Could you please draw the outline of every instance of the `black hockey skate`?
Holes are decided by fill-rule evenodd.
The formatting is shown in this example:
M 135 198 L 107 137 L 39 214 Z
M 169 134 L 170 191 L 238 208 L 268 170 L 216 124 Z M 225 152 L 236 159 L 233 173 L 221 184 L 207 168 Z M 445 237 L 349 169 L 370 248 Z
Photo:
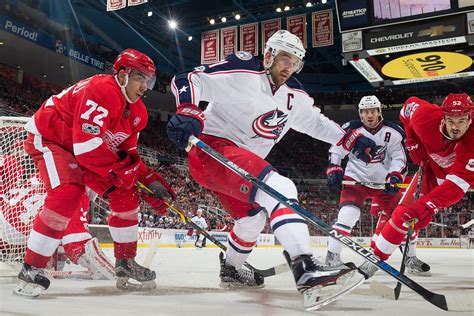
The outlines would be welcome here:
M 358 273 L 356 266 L 352 263 L 343 264 L 336 267 L 325 266 L 312 255 L 301 255 L 293 259 L 290 258 L 288 252 L 284 251 L 284 256 L 292 270 L 298 291 L 303 294 L 304 300 L 304 306 L 307 311 L 312 311 L 320 308 L 338 299 L 354 290 L 363 283 L 364 277 Z
M 122 290 L 133 291 L 147 291 L 156 288 L 156 284 L 154 280 L 156 279 L 156 273 L 153 271 L 140 265 L 133 259 L 116 259 L 115 272 L 117 279 L 116 285 L 118 289 Z
M 40 295 L 44 291 L 49 288 L 50 284 L 50 280 L 45 276 L 43 269 L 33 267 L 28 264 L 24 263 L 22 269 L 18 275 L 19 283 L 15 288 L 13 292 L 14 294 L 27 297 L 34 298 Z
M 420 276 L 427 276 L 427 277 L 431 276 L 430 267 L 429 265 L 419 259 L 415 256 L 411 257 L 406 257 L 405 262 L 407 268 L 407 272 L 410 274 Z
M 220 276 L 221 280 L 220 287 L 229 289 L 234 288 L 260 288 L 264 287 L 264 278 L 261 274 L 244 267 L 237 270 L 234 266 L 226 265 L 226 261 L 224 258 L 224 254 L 222 251 L 219 255 L 220 263 Z

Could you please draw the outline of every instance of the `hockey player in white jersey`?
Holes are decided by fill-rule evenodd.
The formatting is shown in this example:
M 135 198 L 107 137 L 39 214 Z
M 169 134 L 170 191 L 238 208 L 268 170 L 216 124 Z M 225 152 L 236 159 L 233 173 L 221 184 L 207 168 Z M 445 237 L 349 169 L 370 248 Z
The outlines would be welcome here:
M 170 120 L 167 126 L 168 137 L 182 150 L 187 146 L 190 135 L 195 135 L 229 159 L 287 197 L 297 200 L 297 188 L 291 180 L 279 174 L 265 159 L 272 148 L 291 128 L 331 144 L 340 144 L 346 151 L 369 163 L 375 150 L 375 143 L 356 131 L 346 133 L 334 122 L 323 116 L 293 74 L 302 70 L 305 51 L 301 39 L 287 31 L 281 30 L 272 35 L 266 44 L 263 63 L 247 52 L 237 52 L 228 56 L 226 60 L 215 64 L 199 66 L 193 70 L 177 74 L 172 81 L 172 90 L 176 97 L 177 113 Z M 313 255 L 310 246 L 310 237 L 306 221 L 300 216 L 248 182 L 227 169 L 198 149 L 192 148 L 188 155 L 189 168 L 192 176 L 198 183 L 214 192 L 224 207 L 235 218 L 235 224 L 229 235 L 229 245 L 225 259 L 221 260 L 221 286 L 264 287 L 263 276 L 243 268 L 243 264 L 255 246 L 257 238 L 264 227 L 267 215 L 275 235 L 284 247 L 284 254 L 293 272 L 297 288 L 300 292 L 305 293 L 304 298 L 313 297 L 313 307 L 330 301 L 342 291 L 344 281 L 352 281 L 360 276 L 350 267 L 344 265 L 327 269 Z M 201 100 L 210 103 L 204 113 L 198 106 Z M 310 303 L 306 302 L 305 306 L 312 308 Z
M 359 218 L 365 199 L 371 199 L 373 204 L 377 204 L 383 213 L 379 216 L 389 215 L 398 204 L 402 195 L 399 188 L 393 186 L 402 182 L 407 169 L 407 154 L 403 145 L 405 134 L 401 127 L 389 121 L 383 119 L 380 100 L 373 94 L 362 98 L 358 104 L 360 120 L 351 121 L 341 126 L 346 129 L 356 130 L 373 140 L 377 146 L 377 152 L 370 163 L 366 163 L 357 159 L 350 152 L 345 170 L 341 167 L 341 163 L 347 153 L 336 146 L 332 146 L 329 152 L 330 165 L 327 171 L 328 185 L 331 191 L 338 191 L 342 189 L 340 200 L 340 209 L 337 221 L 332 227 L 342 234 L 349 235 Z M 334 239 L 330 239 L 326 259 L 326 264 L 336 266 L 342 263 L 340 256 L 343 245 Z M 415 261 L 416 255 L 416 242 L 412 242 L 407 259 L 407 268 L 411 271 L 411 263 Z M 384 186 L 358 185 L 342 185 L 342 179 L 360 182 L 388 183 Z M 382 220 L 378 223 L 383 225 L 386 221 Z
M 195 245 L 198 249 L 202 248 L 205 236 L 191 227 L 188 231 L 188 232 L 178 246 L 181 247 L 191 239 L 193 235 L 196 235 L 196 240 Z M 196 215 L 191 218 L 191 221 L 205 231 L 208 227 L 207 223 L 204 217 L 203 216 L 203 211 L 200 207 L 196 212 Z

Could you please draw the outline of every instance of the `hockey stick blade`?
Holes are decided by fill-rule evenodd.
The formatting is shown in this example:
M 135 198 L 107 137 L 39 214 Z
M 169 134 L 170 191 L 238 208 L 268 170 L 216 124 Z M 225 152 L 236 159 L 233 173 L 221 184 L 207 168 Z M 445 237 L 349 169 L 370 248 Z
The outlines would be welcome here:
M 359 255 L 399 281 L 417 293 L 430 303 L 441 309 L 446 310 L 469 311 L 474 310 L 474 294 L 469 295 L 457 295 L 457 300 L 452 297 L 434 293 L 425 288 L 406 276 L 384 261 L 380 259 L 371 252 L 355 242 L 350 238 L 339 233 L 317 217 L 302 207 L 295 201 L 289 199 L 266 184 L 258 178 L 252 175 L 244 169 L 222 155 L 194 136 L 190 136 L 189 142 L 196 146 L 224 166 L 248 181 L 256 187 L 266 193 L 304 218 L 326 234 L 342 243 Z

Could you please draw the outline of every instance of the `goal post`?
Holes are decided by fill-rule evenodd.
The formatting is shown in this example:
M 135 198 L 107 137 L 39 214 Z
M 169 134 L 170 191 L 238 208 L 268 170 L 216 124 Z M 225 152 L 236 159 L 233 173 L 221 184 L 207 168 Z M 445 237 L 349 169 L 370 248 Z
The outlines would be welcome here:
M 10 276 L 16 274 L 25 254 L 27 242 L 35 215 L 44 204 L 45 194 L 44 186 L 38 175 L 38 171 L 31 157 L 24 151 L 23 144 L 28 132 L 23 128 L 30 118 L 26 117 L 10 117 L 0 116 L 0 277 Z

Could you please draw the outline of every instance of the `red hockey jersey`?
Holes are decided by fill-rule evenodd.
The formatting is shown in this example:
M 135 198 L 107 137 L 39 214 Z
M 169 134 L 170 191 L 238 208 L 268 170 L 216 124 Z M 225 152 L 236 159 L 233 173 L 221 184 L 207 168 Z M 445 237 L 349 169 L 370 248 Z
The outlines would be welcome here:
M 81 166 L 99 175 L 108 177 L 111 165 L 121 160 L 116 153 L 120 150 L 132 151 L 136 150 L 139 132 L 146 127 L 148 117 L 146 107 L 140 99 L 132 104 L 127 103 L 113 75 L 97 75 L 81 81 L 45 101 L 35 114 L 33 119 L 26 125 L 26 129 L 33 134 L 40 135 L 45 139 L 59 144 L 67 150 L 73 153 Z
M 440 126 L 443 116 L 443 112 L 441 107 L 430 103 L 415 97 L 411 97 L 405 103 L 401 111 L 400 118 L 405 128 L 407 139 L 411 137 L 415 139 L 424 146 L 429 157 L 429 163 L 437 179 L 439 186 L 429 193 L 430 200 L 434 202 L 438 208 L 446 207 L 454 204 L 460 200 L 471 186 L 474 186 L 474 129 L 472 125 L 460 139 L 452 141 L 447 140 L 440 131 Z

